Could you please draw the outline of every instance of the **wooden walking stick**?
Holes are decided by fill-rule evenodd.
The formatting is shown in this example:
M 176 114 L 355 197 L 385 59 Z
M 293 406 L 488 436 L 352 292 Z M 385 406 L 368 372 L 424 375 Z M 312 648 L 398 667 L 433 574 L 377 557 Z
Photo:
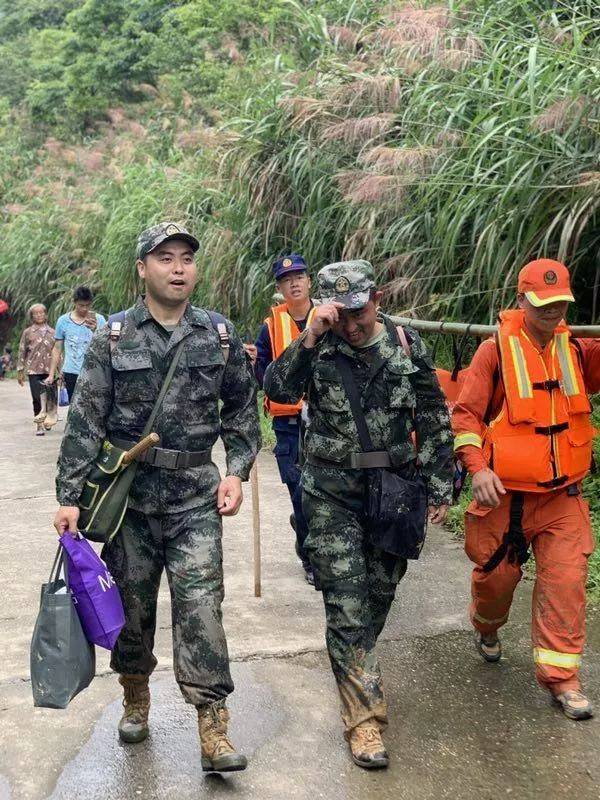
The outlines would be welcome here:
M 257 462 L 255 461 L 250 473 L 250 477 L 252 498 L 253 526 L 253 541 L 254 563 L 254 597 L 261 597 L 261 556 L 260 523 L 259 490 L 258 479 Z

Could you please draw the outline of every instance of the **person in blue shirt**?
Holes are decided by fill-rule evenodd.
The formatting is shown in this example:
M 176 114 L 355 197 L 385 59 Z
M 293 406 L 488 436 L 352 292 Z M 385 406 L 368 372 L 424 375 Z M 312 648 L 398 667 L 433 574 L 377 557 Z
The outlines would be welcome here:
M 74 291 L 73 298 L 74 306 L 72 311 L 59 317 L 55 329 L 55 344 L 52 352 L 49 376 L 45 383 L 52 384 L 55 380 L 56 372 L 62 357 L 63 361 L 61 373 L 67 390 L 70 402 L 73 394 L 78 376 L 81 370 L 85 353 L 95 331 L 101 328 L 106 324 L 106 320 L 103 316 L 92 311 L 93 294 L 89 287 L 79 286 Z
M 277 290 L 283 297 L 284 302 L 272 308 L 260 331 L 255 346 L 247 345 L 246 349 L 253 361 L 256 378 L 261 388 L 266 369 L 304 329 L 313 311 L 313 303 L 310 298 L 311 283 L 306 263 L 301 255 L 293 253 L 276 260 L 272 267 Z M 274 450 L 282 482 L 286 484 L 292 501 L 293 511 L 290 521 L 296 533 L 296 551 L 302 562 L 307 581 L 314 586 L 314 578 L 311 566 L 304 549 L 304 543 L 307 533 L 307 525 L 302 510 L 299 459 L 299 438 L 302 409 L 302 402 L 292 405 L 274 403 L 265 397 L 265 409 L 272 417 L 276 443 Z

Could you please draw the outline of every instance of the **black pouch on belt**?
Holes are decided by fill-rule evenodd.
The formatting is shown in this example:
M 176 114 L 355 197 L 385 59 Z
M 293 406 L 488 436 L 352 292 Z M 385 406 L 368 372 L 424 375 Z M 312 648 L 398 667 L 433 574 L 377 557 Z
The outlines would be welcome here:
M 365 516 L 372 544 L 382 550 L 403 558 L 418 559 L 425 540 L 427 524 L 427 491 L 425 482 L 413 462 L 397 469 L 387 468 L 370 468 L 367 474 L 367 492 Z M 374 452 L 374 448 L 362 408 L 357 386 L 348 360 L 343 354 L 338 352 L 335 359 L 348 397 L 363 452 Z
M 395 470 L 379 469 L 370 471 L 368 481 L 367 520 L 373 545 L 385 551 L 407 559 L 418 559 L 425 541 L 427 525 L 427 491 L 425 482 L 413 466 L 413 478 L 409 479 Z

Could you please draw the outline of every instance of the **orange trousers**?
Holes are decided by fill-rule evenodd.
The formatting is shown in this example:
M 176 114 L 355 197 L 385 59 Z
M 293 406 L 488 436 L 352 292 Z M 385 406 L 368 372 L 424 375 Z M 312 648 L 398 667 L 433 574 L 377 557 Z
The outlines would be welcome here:
M 556 694 L 580 686 L 578 674 L 585 637 L 585 628 L 587 561 L 594 548 L 588 504 L 580 495 L 568 494 L 567 488 L 545 493 L 524 493 L 523 528 L 526 540 L 531 543 L 536 563 L 536 574 L 532 607 L 532 639 L 538 682 Z M 499 546 L 508 527 L 511 492 L 507 492 L 498 508 L 492 509 L 478 506 L 474 500 L 467 510 L 465 521 L 466 532 L 465 549 L 468 556 L 476 565 L 472 575 L 472 599 L 470 614 L 473 626 L 485 635 L 494 633 L 507 622 L 514 591 L 522 576 L 521 567 L 505 558 L 495 569 L 486 574 L 482 568 Z

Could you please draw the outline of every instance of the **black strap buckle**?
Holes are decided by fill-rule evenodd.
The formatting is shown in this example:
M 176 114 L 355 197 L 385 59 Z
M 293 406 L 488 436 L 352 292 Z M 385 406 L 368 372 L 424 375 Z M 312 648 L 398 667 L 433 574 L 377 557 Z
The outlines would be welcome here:
M 556 379 L 537 382 L 532 382 L 532 388 L 538 390 L 542 390 L 551 391 L 556 390 L 560 388 L 560 381 Z
M 358 452 L 350 454 L 348 459 L 350 468 L 391 468 L 391 460 L 388 451 L 371 451 L 369 452 Z
M 145 462 L 159 468 L 172 469 L 176 469 L 181 466 L 181 456 L 185 455 L 182 451 L 163 448 L 152 448 L 151 457 Z
M 560 486 L 564 484 L 568 480 L 568 476 L 564 475 L 566 476 L 561 476 L 553 479 L 549 481 L 542 482 L 538 482 L 538 486 L 546 488 L 555 488 Z
M 568 429 L 570 423 L 566 422 L 564 423 L 547 426 L 535 426 L 535 433 L 538 434 L 550 436 L 554 435 Z

